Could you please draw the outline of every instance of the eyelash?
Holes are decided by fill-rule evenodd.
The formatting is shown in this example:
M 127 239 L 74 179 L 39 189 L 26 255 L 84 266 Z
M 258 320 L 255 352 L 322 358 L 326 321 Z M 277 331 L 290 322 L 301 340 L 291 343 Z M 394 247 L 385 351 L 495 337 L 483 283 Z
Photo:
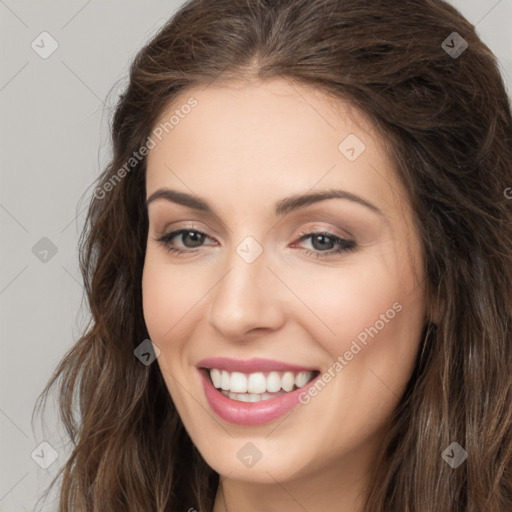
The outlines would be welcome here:
M 341 238 L 327 231 L 303 231 L 299 233 L 298 243 L 312 237 L 318 235 L 327 237 L 331 239 L 333 243 L 338 244 L 339 248 L 335 250 L 323 251 L 304 249 L 305 255 L 317 258 L 325 258 L 346 252 L 350 252 L 356 250 L 357 244 L 352 240 Z M 163 244 L 164 247 L 170 252 L 179 255 L 188 254 L 196 252 L 196 249 L 183 250 L 172 246 L 171 243 L 172 239 L 180 235 L 192 232 L 197 234 L 204 235 L 204 237 L 209 238 L 206 234 L 198 230 L 190 228 L 184 228 L 182 229 L 170 232 L 155 240 Z

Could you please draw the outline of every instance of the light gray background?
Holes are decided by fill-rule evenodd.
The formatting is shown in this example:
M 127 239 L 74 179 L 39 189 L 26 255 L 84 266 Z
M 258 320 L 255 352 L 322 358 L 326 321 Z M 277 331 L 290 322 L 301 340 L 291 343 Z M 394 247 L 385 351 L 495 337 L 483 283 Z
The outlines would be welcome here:
M 0 201 L 0 219 L 2 242 L 0 277 L 1 344 L 0 375 L 0 512 L 32 511 L 36 501 L 66 458 L 65 438 L 54 417 L 49 414 L 46 429 L 41 431 L 39 418 L 32 431 L 31 416 L 35 400 L 59 360 L 78 337 L 88 315 L 81 307 L 82 287 L 78 264 L 77 241 L 91 187 L 82 203 L 77 203 L 108 160 L 109 152 L 108 120 L 119 90 L 125 85 L 128 66 L 135 54 L 183 2 L 179 0 L 82 0 L 46 1 L 0 0 L 0 31 L 2 54 L 0 73 L 1 136 L 0 141 L 1 186 Z M 512 89 L 512 0 L 452 0 L 453 4 L 476 26 L 479 34 L 498 57 L 510 93 Z M 30 455 L 44 440 L 58 452 L 58 459 L 47 469 L 40 468 Z M 44 30 L 58 42 L 58 48 L 48 59 L 42 59 L 30 46 Z M 42 263 L 31 249 L 43 237 L 48 237 L 57 248 L 57 254 Z M 43 447 L 36 450 L 35 460 L 44 460 L 50 453 Z M 57 510 L 49 499 L 43 510 Z M 440 34 L 440 42 L 449 34 Z

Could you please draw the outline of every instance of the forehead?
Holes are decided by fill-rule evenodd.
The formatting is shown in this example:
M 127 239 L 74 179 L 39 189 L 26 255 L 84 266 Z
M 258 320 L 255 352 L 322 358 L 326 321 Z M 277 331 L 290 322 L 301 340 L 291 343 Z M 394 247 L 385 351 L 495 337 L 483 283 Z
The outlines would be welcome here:
M 147 183 L 148 194 L 161 186 L 186 187 L 203 196 L 214 194 L 220 197 L 249 192 L 260 195 L 260 200 L 319 187 L 342 187 L 350 192 L 364 195 L 384 207 L 391 207 L 400 186 L 381 136 L 362 113 L 347 102 L 334 99 L 315 89 L 281 80 L 266 82 L 213 85 L 188 89 L 175 98 L 161 114 L 153 129 L 160 136 L 151 135 L 156 144 L 148 156 Z

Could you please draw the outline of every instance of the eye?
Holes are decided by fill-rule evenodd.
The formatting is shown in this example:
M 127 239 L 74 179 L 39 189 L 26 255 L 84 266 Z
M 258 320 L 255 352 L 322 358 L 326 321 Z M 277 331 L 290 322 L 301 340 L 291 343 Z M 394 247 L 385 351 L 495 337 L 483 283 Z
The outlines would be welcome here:
M 311 245 L 313 249 L 304 249 L 304 252 L 309 256 L 317 258 L 324 258 L 345 252 L 353 251 L 357 246 L 355 241 L 342 238 L 327 231 L 307 232 L 304 231 L 299 234 L 300 238 L 295 244 L 311 239 Z M 159 242 L 170 252 L 177 254 L 188 254 L 193 253 L 204 244 L 205 240 L 210 238 L 204 232 L 189 228 L 184 228 L 167 233 L 155 240 Z M 175 246 L 175 239 L 180 240 L 183 248 Z
M 194 250 L 202 245 L 205 240 L 209 238 L 205 233 L 189 228 L 179 229 L 181 230 L 172 231 L 155 240 L 165 245 L 163 246 L 169 251 L 178 254 L 195 252 Z M 174 246 L 174 239 L 176 238 L 181 241 L 185 249 Z
M 305 249 L 305 254 L 318 258 L 323 258 L 339 254 L 345 252 L 349 252 L 356 249 L 357 245 L 354 240 L 345 239 L 326 231 L 320 231 L 318 232 L 301 232 L 298 242 L 301 242 L 310 239 L 313 250 L 309 249 Z

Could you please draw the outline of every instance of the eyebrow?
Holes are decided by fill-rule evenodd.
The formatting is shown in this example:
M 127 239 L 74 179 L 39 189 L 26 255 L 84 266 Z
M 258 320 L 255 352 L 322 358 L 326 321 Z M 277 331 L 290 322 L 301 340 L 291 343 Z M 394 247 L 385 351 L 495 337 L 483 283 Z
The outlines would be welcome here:
M 336 189 L 327 189 L 327 190 L 313 193 L 297 194 L 287 197 L 278 201 L 275 205 L 275 216 L 282 216 L 294 211 L 318 202 L 330 199 L 343 199 L 351 201 L 363 206 L 378 214 L 383 216 L 382 211 L 376 206 L 367 200 L 349 192 Z M 211 214 L 216 214 L 205 200 L 193 195 L 166 188 L 159 188 L 146 199 L 146 208 L 153 202 L 157 200 L 162 199 L 179 204 L 186 207 Z

